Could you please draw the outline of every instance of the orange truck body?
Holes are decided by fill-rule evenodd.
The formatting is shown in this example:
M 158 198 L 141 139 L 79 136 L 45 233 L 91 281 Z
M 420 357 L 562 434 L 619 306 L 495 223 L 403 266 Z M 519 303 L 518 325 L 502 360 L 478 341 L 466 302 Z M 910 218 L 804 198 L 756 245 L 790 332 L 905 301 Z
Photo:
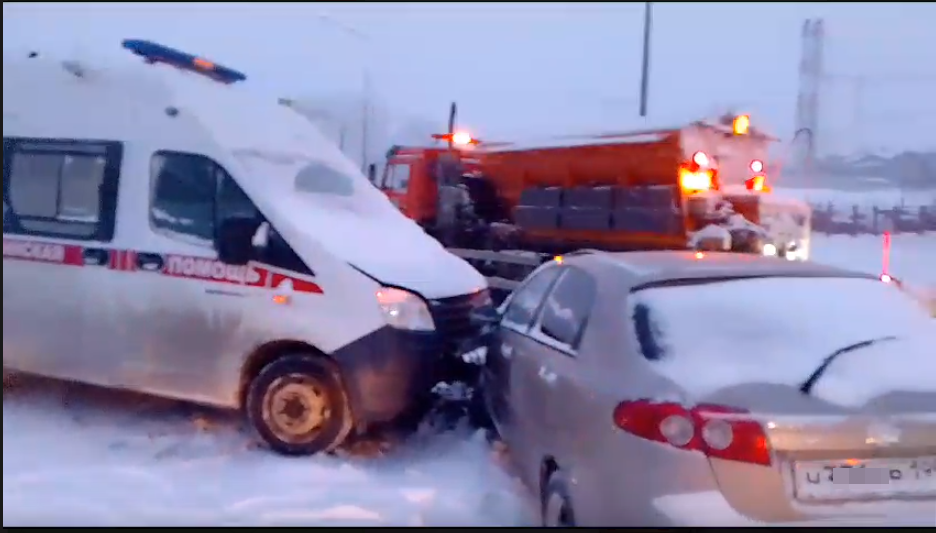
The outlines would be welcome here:
M 582 144 L 536 147 L 522 147 L 518 145 L 495 146 L 481 149 L 478 154 L 483 174 L 495 187 L 506 208 L 512 213 L 519 206 L 523 190 L 545 188 L 664 186 L 676 186 L 679 165 L 685 160 L 678 130 L 654 132 L 640 132 L 624 136 L 595 137 Z M 554 229 L 528 229 L 524 231 L 527 240 L 539 242 L 567 242 L 604 248 L 616 248 L 634 246 L 656 246 L 663 247 L 682 246 L 685 242 L 685 233 L 666 235 L 659 232 L 583 230 L 558 228 Z
M 475 146 L 398 149 L 390 154 L 381 187 L 406 215 L 426 226 L 431 226 L 438 208 L 437 162 L 444 157 L 455 157 L 462 163 L 462 172 L 478 174 L 495 193 L 508 223 L 514 223 L 524 207 L 524 196 L 531 190 L 563 190 L 567 198 L 580 189 L 598 189 L 628 191 L 651 189 L 669 191 L 679 228 L 663 230 L 653 226 L 609 224 L 607 228 L 543 227 L 522 229 L 522 241 L 533 244 L 558 243 L 572 249 L 584 247 L 619 249 L 685 248 L 691 232 L 699 228 L 689 213 L 691 200 L 717 189 L 733 189 L 737 197 L 757 196 L 751 185 L 757 179 L 758 190 L 764 185 L 768 147 L 775 139 L 752 129 L 738 135 L 729 122 L 697 122 L 671 127 L 581 138 L 562 138 L 526 145 L 515 143 L 481 143 Z M 696 176 L 704 171 L 711 182 L 700 189 L 682 175 Z M 693 161 L 701 156 L 707 164 L 701 169 Z M 744 216 L 757 219 L 756 211 Z

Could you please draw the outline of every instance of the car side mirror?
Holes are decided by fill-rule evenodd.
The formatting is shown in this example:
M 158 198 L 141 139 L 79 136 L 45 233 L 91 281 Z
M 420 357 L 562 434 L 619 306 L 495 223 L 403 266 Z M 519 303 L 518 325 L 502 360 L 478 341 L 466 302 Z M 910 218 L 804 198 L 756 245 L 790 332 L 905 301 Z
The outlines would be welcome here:
M 261 222 L 253 218 L 230 218 L 222 221 L 217 229 L 215 239 L 215 246 L 218 252 L 218 257 L 221 262 L 230 265 L 247 265 L 254 256 L 254 245 L 253 240 Z
M 472 324 L 485 332 L 489 331 L 500 324 L 502 318 L 497 308 L 491 305 L 489 305 L 473 310 L 470 315 L 470 319 Z
M 376 164 L 371 163 L 367 167 L 367 178 L 372 184 L 377 185 L 377 171 Z

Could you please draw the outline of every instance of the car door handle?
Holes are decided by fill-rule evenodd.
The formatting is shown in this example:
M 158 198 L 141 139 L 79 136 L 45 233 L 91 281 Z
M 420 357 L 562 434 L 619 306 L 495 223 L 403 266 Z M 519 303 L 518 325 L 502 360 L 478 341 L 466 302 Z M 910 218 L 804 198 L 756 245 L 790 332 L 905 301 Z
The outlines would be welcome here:
M 538 375 L 543 381 L 550 385 L 556 382 L 557 378 L 557 374 L 549 370 L 545 366 L 541 366 L 539 370 Z
M 501 343 L 501 353 L 505 359 L 512 359 L 514 352 L 514 348 L 510 345 L 506 343 Z

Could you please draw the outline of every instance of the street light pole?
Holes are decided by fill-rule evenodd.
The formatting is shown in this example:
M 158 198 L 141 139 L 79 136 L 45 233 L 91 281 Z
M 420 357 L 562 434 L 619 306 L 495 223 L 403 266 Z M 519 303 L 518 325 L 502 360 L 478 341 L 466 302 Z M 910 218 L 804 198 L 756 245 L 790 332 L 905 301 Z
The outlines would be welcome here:
M 362 173 L 368 174 L 368 152 L 371 103 L 372 82 L 369 61 L 363 61 L 362 74 L 361 132 L 361 163 Z M 316 18 L 336 28 L 355 39 L 370 49 L 371 41 L 368 35 L 353 27 L 347 25 L 340 21 L 333 18 L 326 14 L 321 14 Z
M 652 2 L 645 2 L 643 36 L 643 47 L 641 77 L 640 92 L 640 104 L 639 113 L 641 117 L 646 117 L 647 113 L 648 101 L 649 75 L 651 38 L 652 20 Z

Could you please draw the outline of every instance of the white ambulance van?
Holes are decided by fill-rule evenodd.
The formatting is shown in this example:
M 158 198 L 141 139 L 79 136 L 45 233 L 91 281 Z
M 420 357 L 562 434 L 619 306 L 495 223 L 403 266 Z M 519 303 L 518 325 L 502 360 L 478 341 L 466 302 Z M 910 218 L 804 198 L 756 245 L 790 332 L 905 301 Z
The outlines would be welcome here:
M 352 432 L 397 419 L 429 391 L 452 348 L 470 333 L 470 312 L 490 302 L 484 278 L 406 218 L 305 118 L 252 90 L 243 73 L 149 41 L 124 40 L 124 61 L 59 60 L 36 52 L 14 56 L 4 51 L 3 77 L 3 369 L 243 410 L 265 443 L 283 454 L 309 454 L 335 448 Z

